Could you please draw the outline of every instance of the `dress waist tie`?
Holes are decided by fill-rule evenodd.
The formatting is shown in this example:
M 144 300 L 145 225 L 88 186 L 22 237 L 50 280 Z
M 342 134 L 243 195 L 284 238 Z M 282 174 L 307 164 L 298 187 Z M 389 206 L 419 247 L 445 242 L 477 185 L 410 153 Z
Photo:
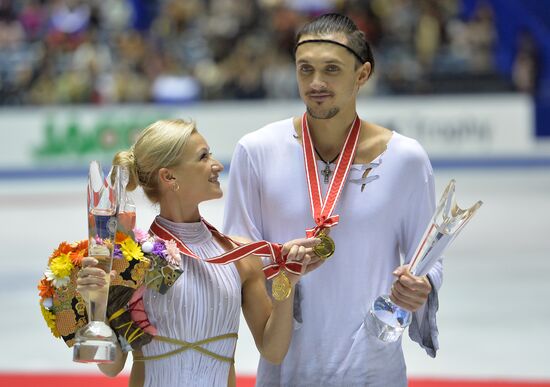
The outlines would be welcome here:
M 234 338 L 238 338 L 238 333 L 229 333 L 227 334 L 221 335 L 209 338 L 194 342 L 194 343 L 171 338 L 160 336 L 154 336 L 153 339 L 154 340 L 181 346 L 180 347 L 172 351 L 162 354 L 150 356 L 137 356 L 133 358 L 134 361 L 141 362 L 161 359 L 189 350 L 195 350 L 207 356 L 209 356 L 215 359 L 223 362 L 234 363 L 234 357 L 227 357 L 219 355 L 201 347 L 201 345 L 224 339 Z

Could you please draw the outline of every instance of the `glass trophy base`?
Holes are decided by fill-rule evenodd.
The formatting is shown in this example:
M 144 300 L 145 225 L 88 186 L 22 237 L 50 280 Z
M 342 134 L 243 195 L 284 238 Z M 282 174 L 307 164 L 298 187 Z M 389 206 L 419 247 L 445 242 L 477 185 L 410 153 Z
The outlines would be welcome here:
M 366 322 L 367 331 L 373 336 L 377 337 L 381 341 L 389 343 L 397 341 L 401 336 L 406 327 L 412 322 L 412 314 L 408 311 L 401 308 L 394 304 L 387 295 L 380 296 L 376 299 L 367 315 Z
M 85 363 L 109 363 L 114 361 L 116 351 L 116 338 L 114 333 L 108 325 L 102 322 L 97 321 L 93 321 L 77 332 L 73 349 L 73 361 Z
M 81 343 L 76 343 L 73 348 L 73 361 L 84 363 L 109 363 L 114 362 L 116 345 L 112 342 L 98 341 L 89 341 Z

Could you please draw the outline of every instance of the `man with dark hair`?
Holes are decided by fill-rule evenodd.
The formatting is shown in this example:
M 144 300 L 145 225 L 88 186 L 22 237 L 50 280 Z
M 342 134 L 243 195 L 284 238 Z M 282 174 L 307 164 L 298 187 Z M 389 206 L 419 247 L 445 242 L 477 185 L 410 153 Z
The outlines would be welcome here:
M 225 231 L 235 235 L 244 235 L 256 240 L 285 241 L 305 234 L 319 236 L 324 241 L 317 252 L 324 260 L 334 252 L 333 257 L 323 262 L 319 268 L 303 277 L 295 296 L 295 329 L 288 354 L 280 366 L 261 360 L 257 377 L 258 386 L 407 386 L 406 369 L 400 341 L 385 344 L 367 333 L 365 319 L 374 298 L 391 290 L 392 301 L 415 313 L 408 334 L 434 357 L 438 346 L 435 316 L 437 308 L 437 293 L 442 281 L 441 261 L 426 277 L 414 277 L 406 267 L 435 208 L 433 171 L 426 153 L 415 140 L 359 118 L 356 111 L 356 100 L 359 89 L 368 81 L 374 66 L 373 55 L 364 35 L 348 17 L 328 13 L 309 23 L 297 35 L 295 50 L 296 74 L 301 98 L 307 107 L 305 115 L 273 123 L 243 137 L 238 143 L 232 159 L 225 217 Z

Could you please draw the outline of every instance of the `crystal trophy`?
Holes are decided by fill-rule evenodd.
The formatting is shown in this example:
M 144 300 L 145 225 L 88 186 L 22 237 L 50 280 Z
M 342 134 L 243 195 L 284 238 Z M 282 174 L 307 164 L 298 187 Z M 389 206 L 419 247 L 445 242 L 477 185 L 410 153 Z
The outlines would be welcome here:
M 458 235 L 481 206 L 483 201 L 479 201 L 467 209 L 462 209 L 457 206 L 455 199 L 455 180 L 450 180 L 443 194 L 432 218 L 409 264 L 409 271 L 416 276 L 423 276 L 427 274 L 441 256 L 444 251 Z M 389 295 L 382 295 L 375 299 L 366 317 L 366 326 L 369 333 L 382 341 L 390 343 L 398 340 L 402 333 L 412 320 L 412 313 L 398 306 L 391 301 Z
M 114 165 L 110 174 L 106 180 L 98 161 L 91 161 L 88 179 L 88 230 L 89 246 L 88 255 L 95 258 L 98 262 L 96 266 L 104 270 L 106 283 L 102 288 L 88 292 L 87 312 L 88 316 L 88 324 L 78 330 L 75 335 L 75 342 L 73 352 L 73 361 L 80 362 L 105 363 L 114 361 L 117 338 L 113 330 L 105 323 L 115 239 L 118 223 L 118 216 L 121 211 L 121 197 L 125 189 L 124 181 L 125 169 Z
M 119 167 L 120 179 L 119 211 L 118 216 L 118 225 L 117 230 L 122 231 L 127 234 L 130 234 L 134 230 L 136 223 L 136 209 L 135 204 L 131 198 L 127 193 L 126 188 L 128 184 L 129 180 L 129 173 L 127 169 L 123 167 Z

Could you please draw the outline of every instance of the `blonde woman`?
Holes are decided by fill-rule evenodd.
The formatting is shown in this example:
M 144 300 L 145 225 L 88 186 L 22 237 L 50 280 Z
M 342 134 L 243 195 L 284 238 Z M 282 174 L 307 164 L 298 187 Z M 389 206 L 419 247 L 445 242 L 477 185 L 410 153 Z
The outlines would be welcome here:
M 207 340 L 200 346 L 210 354 L 191 349 L 169 356 L 163 356 L 178 347 L 173 344 L 154 340 L 142 347 L 142 353 L 134 352 L 133 358 L 145 360 L 133 363 L 130 386 L 235 386 L 235 373 L 233 361 L 241 308 L 261 355 L 273 363 L 280 363 L 288 350 L 292 331 L 293 299 L 294 287 L 300 276 L 287 273 L 292 286 L 292 294 L 284 301 L 273 301 L 267 294 L 261 261 L 255 256 L 249 256 L 237 262 L 226 265 L 216 265 L 182 255 L 180 269 L 184 272 L 165 296 L 146 289 L 143 300 L 149 320 L 161 336 L 192 343 Z M 235 247 L 231 241 L 212 233 L 201 219 L 198 204 L 204 201 L 219 198 L 223 195 L 218 178 L 224 167 L 213 157 L 206 141 L 196 129 L 194 123 L 181 120 L 162 120 L 154 123 L 142 131 L 134 146 L 115 155 L 113 164 L 127 167 L 130 172 L 129 192 L 140 185 L 149 199 L 161 208 L 155 222 L 179 238 L 192 251 L 202 259 L 219 255 Z M 288 253 L 288 259 L 304 263 L 302 275 L 309 263 L 308 272 L 321 264 L 312 251 L 319 239 L 300 239 L 283 244 L 283 251 Z M 85 298 L 87 291 L 102 284 L 104 272 L 93 267 L 95 259 L 85 258 L 85 268 L 79 272 L 78 289 Z M 102 373 L 115 377 L 124 367 L 128 355 L 118 348 L 115 363 L 99 365 Z M 231 237 L 240 242 L 246 242 L 241 239 Z

